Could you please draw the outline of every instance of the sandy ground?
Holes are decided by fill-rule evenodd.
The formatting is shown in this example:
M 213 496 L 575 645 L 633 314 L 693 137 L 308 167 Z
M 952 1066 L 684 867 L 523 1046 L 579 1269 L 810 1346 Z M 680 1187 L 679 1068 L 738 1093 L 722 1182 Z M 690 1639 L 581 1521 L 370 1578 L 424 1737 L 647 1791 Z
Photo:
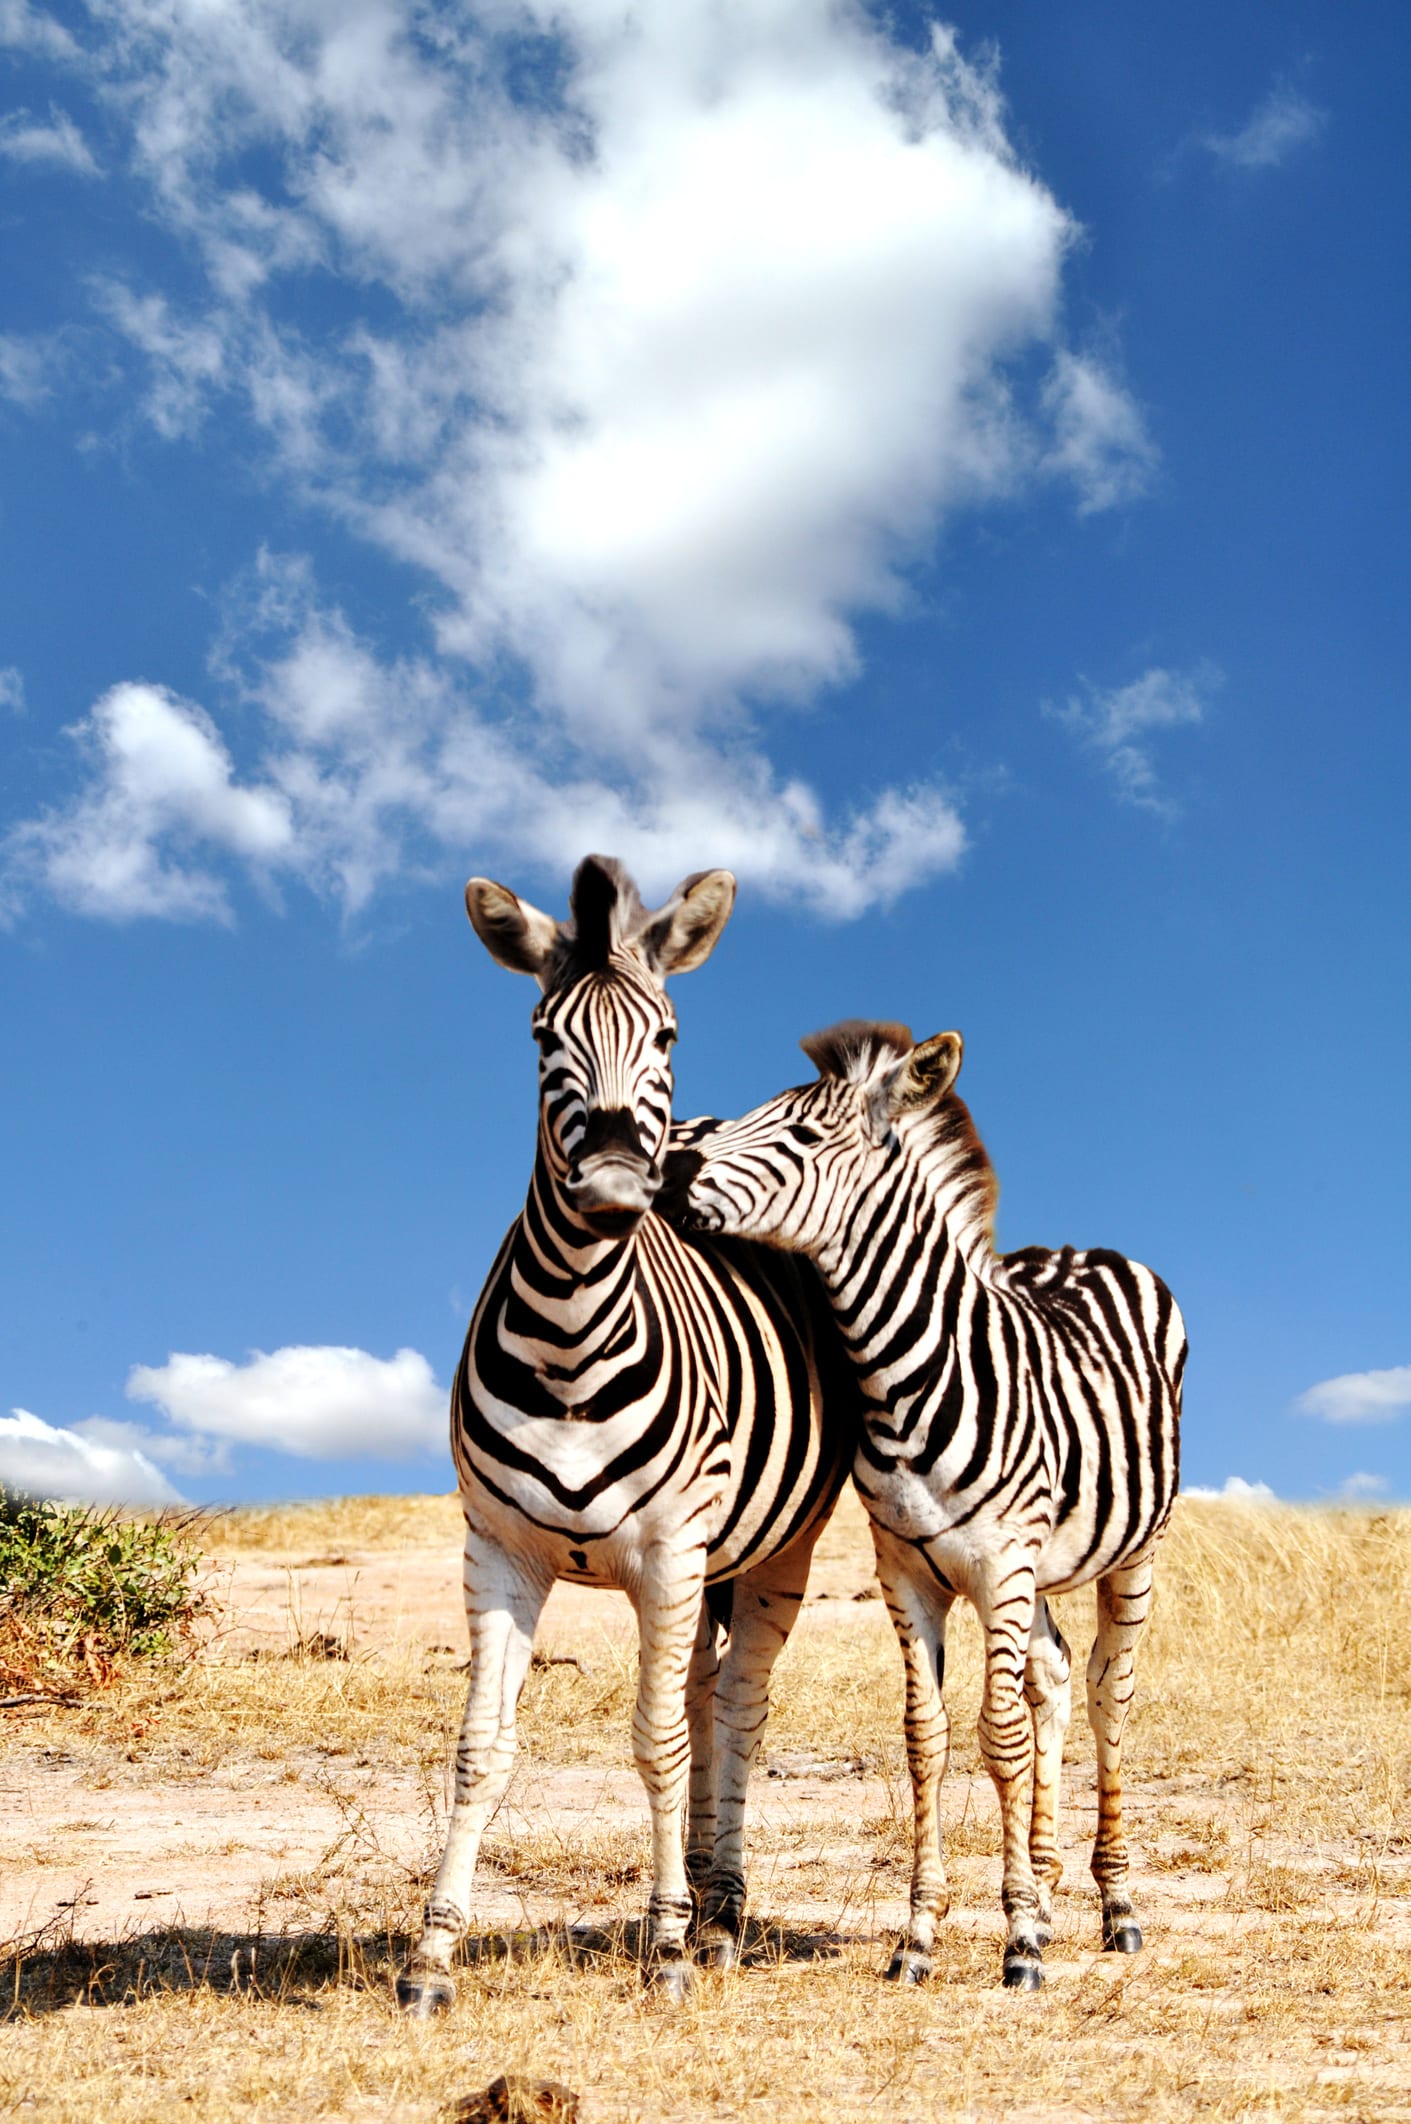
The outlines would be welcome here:
M 447 1794 L 445 1748 L 438 1769 L 329 1745 L 314 1732 L 268 1756 L 237 1742 L 212 1762 L 210 1751 L 27 1744 L 22 1722 L 12 1720 L 0 1771 L 5 1826 L 0 1844 L 0 1939 L 61 1927 L 79 1939 L 114 1939 L 183 1925 L 248 1936 L 310 1904 L 337 1854 L 421 1877 L 434 1861 Z M 1127 1810 L 1135 1860 L 1134 1891 L 1154 1962 L 1227 1937 L 1287 1896 L 1304 1921 L 1367 1922 L 1369 1839 L 1354 1826 L 1309 1848 L 1258 1815 L 1257 1765 L 1237 1779 L 1144 1774 L 1139 1749 L 1132 1751 Z M 906 1906 L 905 1797 L 893 1768 L 843 1753 L 769 1747 L 751 1795 L 753 1905 L 842 1940 L 875 1940 L 880 1958 Z M 464 1654 L 458 1556 L 445 1544 L 433 1548 L 233 1557 L 216 1566 L 225 1617 L 210 1656 L 224 1665 L 271 1658 L 320 1633 L 347 1646 L 353 1661 L 431 1665 L 445 1682 Z M 640 1910 L 646 1803 L 628 1761 L 625 1722 L 618 1762 L 552 1763 L 524 1748 L 477 1881 L 477 1921 L 489 1930 L 599 1923 Z M 1000 1937 L 995 1804 L 986 1779 L 964 1768 L 952 1774 L 944 1808 L 955 1897 L 950 1923 Z M 1091 1763 L 1066 1768 L 1061 1832 L 1068 1870 L 1046 1967 L 1050 1983 L 1072 1978 L 1096 1962 L 1096 1905 L 1085 1865 L 1095 1817 Z M 558 1586 L 544 1616 L 536 1659 L 568 1663 L 586 1682 L 624 1668 L 636 1636 L 626 1598 Z M 846 1513 L 816 1562 L 800 1636 L 867 1624 L 879 1662 L 895 1656 L 885 1613 L 873 1592 L 862 1525 Z M 1396 1850 L 1379 1840 L 1374 1928 L 1385 1943 L 1411 1948 L 1411 1840 Z M 600 1863 L 619 1847 L 629 1864 Z

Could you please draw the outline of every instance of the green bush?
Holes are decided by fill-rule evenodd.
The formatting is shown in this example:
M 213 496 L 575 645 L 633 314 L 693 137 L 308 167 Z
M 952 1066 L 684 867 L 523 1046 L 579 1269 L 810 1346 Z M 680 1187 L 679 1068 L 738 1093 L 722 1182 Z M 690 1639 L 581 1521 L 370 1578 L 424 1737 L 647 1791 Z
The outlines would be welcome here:
M 170 1659 L 184 1646 L 207 1603 L 195 1579 L 201 1559 L 192 1534 L 198 1514 L 164 1515 L 152 1520 L 127 1518 L 117 1512 L 28 1499 L 0 1489 L 0 1663 L 16 1678 L 84 1667 L 94 1680 L 103 1679 L 118 1659 Z

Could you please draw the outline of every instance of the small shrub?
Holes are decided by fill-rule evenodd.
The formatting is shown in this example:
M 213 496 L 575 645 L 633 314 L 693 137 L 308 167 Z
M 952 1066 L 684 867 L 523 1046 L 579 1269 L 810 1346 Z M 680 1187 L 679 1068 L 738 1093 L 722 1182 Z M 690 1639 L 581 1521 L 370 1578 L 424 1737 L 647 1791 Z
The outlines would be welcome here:
M 7 1689 L 87 1677 L 100 1684 L 120 1659 L 169 1659 L 186 1645 L 207 1603 L 195 1580 L 201 1558 L 191 1535 L 197 1514 L 165 1515 L 153 1520 L 128 1519 L 116 1512 L 34 1500 L 0 1490 L 0 1683 Z

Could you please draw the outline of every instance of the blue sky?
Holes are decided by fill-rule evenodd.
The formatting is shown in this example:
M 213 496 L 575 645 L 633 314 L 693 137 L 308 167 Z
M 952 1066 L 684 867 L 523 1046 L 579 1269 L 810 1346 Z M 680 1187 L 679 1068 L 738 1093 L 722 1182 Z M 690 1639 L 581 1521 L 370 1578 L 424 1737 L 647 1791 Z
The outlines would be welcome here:
M 0 1473 L 80 1494 L 211 1499 L 451 1486 L 443 1404 L 470 1305 L 528 1178 L 535 1116 L 529 989 L 484 958 L 460 907 L 465 875 L 487 870 L 556 912 L 588 848 L 624 855 L 652 893 L 717 862 L 740 875 L 738 910 L 713 962 L 679 985 L 678 1112 L 735 1112 L 805 1074 L 796 1038 L 837 1016 L 875 1014 L 966 1034 L 962 1084 L 1001 1176 L 1000 1243 L 1115 1244 L 1164 1273 L 1188 1316 L 1187 1482 L 1263 1482 L 1284 1497 L 1411 1495 L 1408 1163 L 1407 248 L 1405 11 L 1391 6 L 848 9 L 810 0 L 443 6 L 0 0 L 0 1161 Z

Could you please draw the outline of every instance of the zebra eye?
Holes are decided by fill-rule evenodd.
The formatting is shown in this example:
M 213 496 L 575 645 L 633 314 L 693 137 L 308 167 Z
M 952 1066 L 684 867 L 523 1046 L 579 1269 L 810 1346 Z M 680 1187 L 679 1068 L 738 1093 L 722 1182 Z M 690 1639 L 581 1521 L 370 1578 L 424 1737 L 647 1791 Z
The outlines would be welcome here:
M 533 1026 L 532 1035 L 542 1055 L 547 1055 L 562 1044 L 558 1034 L 546 1026 Z
M 806 1124 L 792 1124 L 789 1132 L 795 1142 L 803 1146 L 812 1147 L 821 1143 L 823 1139 L 819 1131 Z
M 664 1027 L 654 1036 L 654 1046 L 662 1053 L 668 1053 L 677 1039 L 676 1029 L 669 1027 Z

